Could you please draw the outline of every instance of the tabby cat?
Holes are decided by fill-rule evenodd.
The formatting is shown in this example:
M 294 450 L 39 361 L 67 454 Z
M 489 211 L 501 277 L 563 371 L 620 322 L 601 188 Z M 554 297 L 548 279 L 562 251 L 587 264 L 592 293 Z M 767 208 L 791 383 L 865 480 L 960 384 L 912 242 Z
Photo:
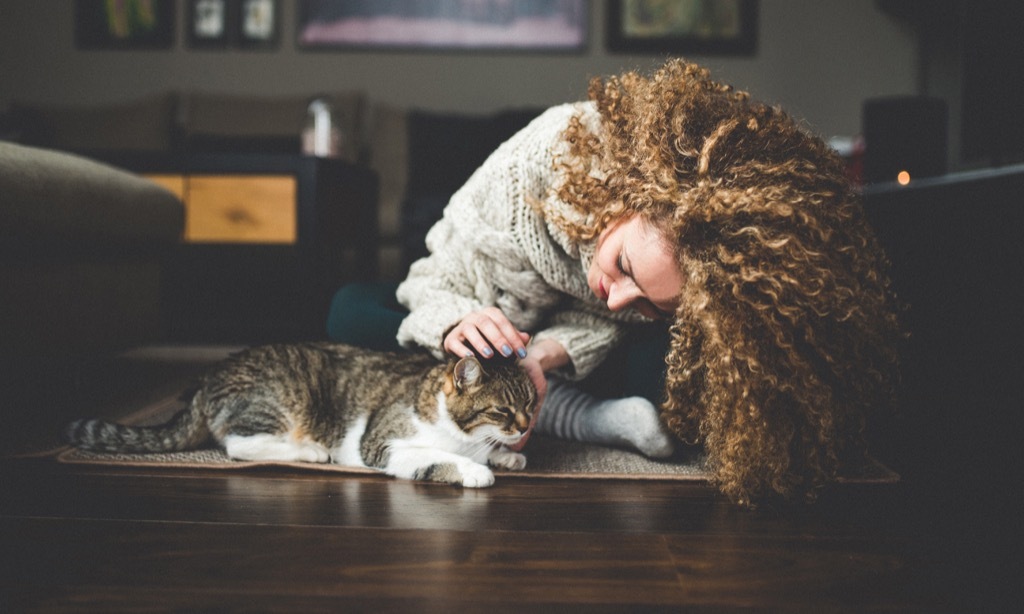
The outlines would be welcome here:
M 533 414 L 537 391 L 526 373 L 514 360 L 463 358 L 442 363 L 427 355 L 374 352 L 339 344 L 313 343 L 270 345 L 246 350 L 223 361 L 202 379 L 188 406 L 165 424 L 153 427 L 130 427 L 98 420 L 82 420 L 69 425 L 66 436 L 74 446 L 93 451 L 136 453 L 192 450 L 212 439 L 222 445 L 231 458 L 249 460 L 302 461 L 374 468 L 400 478 L 441 482 L 470 487 L 492 486 L 495 477 L 487 465 L 514 470 L 525 468 L 526 458 L 508 447 L 522 440 Z

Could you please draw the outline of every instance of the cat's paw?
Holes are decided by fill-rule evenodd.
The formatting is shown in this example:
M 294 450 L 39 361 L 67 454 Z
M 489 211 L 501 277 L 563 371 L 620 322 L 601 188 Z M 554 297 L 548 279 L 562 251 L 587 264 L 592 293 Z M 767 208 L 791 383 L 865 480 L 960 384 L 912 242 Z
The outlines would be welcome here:
M 301 447 L 297 452 L 297 460 L 304 462 L 315 463 L 327 463 L 330 457 L 328 450 L 323 446 L 316 444 L 308 444 Z
M 495 467 L 515 471 L 525 469 L 527 462 L 526 457 L 522 454 L 510 450 L 506 448 L 498 448 L 492 452 L 488 460 L 491 465 Z
M 476 463 L 463 465 L 459 468 L 462 475 L 461 485 L 470 488 L 485 488 L 493 485 L 495 481 L 495 477 L 492 471 L 485 466 Z
M 463 459 L 453 462 L 441 462 L 419 467 L 409 475 L 405 475 L 400 471 L 391 471 L 392 475 L 399 477 L 407 477 L 419 481 L 439 482 L 473 488 L 479 488 L 488 487 L 494 484 L 495 480 L 493 472 L 485 466 L 467 459 Z

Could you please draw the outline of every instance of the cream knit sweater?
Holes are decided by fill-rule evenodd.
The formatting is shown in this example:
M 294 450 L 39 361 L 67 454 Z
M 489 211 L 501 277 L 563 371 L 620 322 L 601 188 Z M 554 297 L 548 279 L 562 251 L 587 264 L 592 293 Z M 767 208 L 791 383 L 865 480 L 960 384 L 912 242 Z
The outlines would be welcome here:
M 404 347 L 422 346 L 441 358 L 444 334 L 468 314 L 488 306 L 497 306 L 518 329 L 533 334 L 535 340 L 551 338 L 565 347 L 571 363 L 558 374 L 577 380 L 589 374 L 622 338 L 625 323 L 646 321 L 632 310 L 614 313 L 590 291 L 586 276 L 594 254 L 594 242 L 577 243 L 535 211 L 529 199 L 541 202 L 545 212 L 557 211 L 564 217 L 580 216 L 552 193 L 562 180 L 554 167 L 555 155 L 566 150 L 560 136 L 574 114 L 581 113 L 585 123 L 595 129 L 599 124 L 593 103 L 575 103 L 550 108 L 498 148 L 451 199 L 441 219 L 430 231 L 425 239 L 430 255 L 414 263 L 396 298 L 411 311 L 399 327 L 398 340 Z

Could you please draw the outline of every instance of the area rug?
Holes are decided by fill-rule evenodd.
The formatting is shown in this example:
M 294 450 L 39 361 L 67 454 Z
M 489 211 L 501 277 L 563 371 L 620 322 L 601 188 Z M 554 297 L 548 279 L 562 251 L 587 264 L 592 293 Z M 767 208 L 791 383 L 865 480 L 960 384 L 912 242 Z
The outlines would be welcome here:
M 672 458 L 656 460 L 628 450 L 566 441 L 534 434 L 524 451 L 528 459 L 527 468 L 522 471 L 497 473 L 536 478 L 581 478 L 655 480 L 707 481 L 710 477 L 698 449 L 682 448 Z M 218 447 L 185 452 L 149 454 L 111 454 L 87 452 L 71 448 L 54 451 L 58 461 L 64 463 L 200 469 L 209 470 L 241 469 L 255 467 L 291 467 L 301 470 L 346 473 L 376 473 L 369 469 L 328 464 L 232 460 Z M 141 426 L 163 423 L 184 406 L 176 394 L 161 399 L 121 419 L 121 423 Z M 843 482 L 866 482 L 889 483 L 898 481 L 899 476 L 880 463 L 870 460 L 853 475 L 843 478 Z

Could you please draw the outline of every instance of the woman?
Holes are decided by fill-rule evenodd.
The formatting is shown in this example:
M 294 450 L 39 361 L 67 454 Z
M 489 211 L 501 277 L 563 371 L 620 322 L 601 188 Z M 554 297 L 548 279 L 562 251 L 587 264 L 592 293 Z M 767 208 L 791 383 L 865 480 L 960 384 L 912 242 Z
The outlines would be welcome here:
M 713 80 L 705 69 L 674 59 L 649 78 L 633 73 L 591 82 L 589 102 L 552 108 L 499 148 L 454 197 L 426 239 L 431 255 L 414 264 L 396 296 L 411 311 L 398 328 L 398 342 L 442 353 L 520 353 L 543 392 L 545 374 L 551 382 L 537 428 L 580 439 L 631 445 L 655 457 L 671 452 L 652 405 L 640 398 L 597 402 L 562 382 L 585 378 L 635 328 L 661 319 L 670 325 L 660 412 L 661 424 L 682 441 L 703 444 L 717 485 L 732 498 L 745 503 L 769 494 L 812 496 L 845 465 L 863 456 L 862 430 L 868 413 L 889 407 L 896 368 L 897 327 L 883 254 L 868 226 L 839 159 L 821 140 L 805 133 L 785 114 Z

